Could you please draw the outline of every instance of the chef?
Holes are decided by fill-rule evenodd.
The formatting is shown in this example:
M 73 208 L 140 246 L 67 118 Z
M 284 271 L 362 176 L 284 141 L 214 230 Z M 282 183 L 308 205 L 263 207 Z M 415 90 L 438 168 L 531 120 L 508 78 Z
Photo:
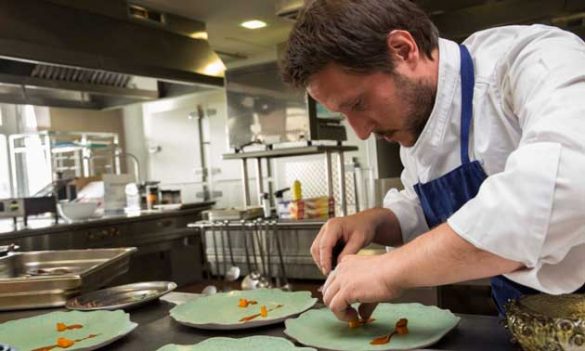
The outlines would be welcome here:
M 313 259 L 327 277 L 323 292 L 324 301 L 340 320 L 368 319 L 377 303 L 398 297 L 404 289 L 434 286 L 491 277 L 492 295 L 501 314 L 505 303 L 522 295 L 541 292 L 556 294 L 584 291 L 585 275 L 585 44 L 577 36 L 557 28 L 540 25 L 498 27 L 475 33 L 461 44 L 438 37 L 437 29 L 423 11 L 409 0 L 313 0 L 307 4 L 291 32 L 282 66 L 283 79 L 291 85 L 305 88 L 311 96 L 329 109 L 343 114 L 359 138 L 365 139 L 372 135 L 401 144 L 400 156 L 405 168 L 401 176 L 405 189 L 401 191 L 392 190 L 385 196 L 383 208 L 370 209 L 347 217 L 330 219 L 321 229 L 311 248 Z M 355 256 L 359 250 L 372 242 L 398 248 L 378 256 Z M 332 271 L 332 249 L 340 241 L 345 245 Z M 358 311 L 350 306 L 360 302 Z

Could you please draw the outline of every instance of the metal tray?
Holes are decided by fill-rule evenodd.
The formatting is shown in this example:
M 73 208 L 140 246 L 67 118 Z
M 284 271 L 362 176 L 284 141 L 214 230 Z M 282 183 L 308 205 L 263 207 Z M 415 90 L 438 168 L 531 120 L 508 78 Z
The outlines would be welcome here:
M 119 286 L 96 291 L 85 294 L 67 301 L 65 307 L 69 309 L 82 310 L 103 310 L 126 309 L 133 308 L 154 300 L 174 290 L 178 286 L 173 282 L 156 281 L 150 282 L 137 283 Z
M 19 252 L 0 258 L 0 311 L 33 308 L 63 306 L 70 297 L 100 288 L 107 284 L 117 277 L 127 272 L 131 253 L 136 252 L 136 248 L 117 248 L 115 249 L 99 249 Z

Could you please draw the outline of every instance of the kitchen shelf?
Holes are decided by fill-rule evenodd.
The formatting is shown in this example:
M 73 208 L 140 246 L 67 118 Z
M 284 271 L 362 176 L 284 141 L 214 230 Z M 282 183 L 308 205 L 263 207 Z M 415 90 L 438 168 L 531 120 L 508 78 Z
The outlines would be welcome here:
M 340 195 L 340 205 L 342 217 L 347 214 L 346 186 L 344 177 L 345 173 L 344 156 L 344 152 L 355 151 L 359 150 L 357 146 L 352 146 L 342 145 L 340 141 L 335 145 L 313 145 L 311 141 L 307 141 L 307 145 L 275 148 L 271 146 L 267 146 L 265 150 L 259 150 L 244 152 L 244 151 L 222 155 L 224 160 L 241 160 L 243 197 L 243 205 L 245 209 L 251 205 L 247 161 L 249 159 L 256 159 L 256 180 L 258 192 L 258 204 L 262 204 L 262 193 L 264 193 L 262 159 L 266 159 L 266 174 L 268 178 L 273 177 L 269 160 L 273 158 L 305 156 L 310 155 L 325 154 L 326 158 L 325 166 L 326 174 L 325 178 L 329 197 L 334 198 L 332 161 L 331 154 L 337 154 L 338 158 L 338 168 Z M 268 183 L 268 193 L 273 194 L 272 184 Z M 272 206 L 274 205 L 272 197 L 269 197 Z
M 254 151 L 224 154 L 222 158 L 225 160 L 242 159 L 253 158 L 270 158 L 289 157 L 310 155 L 326 153 L 327 152 L 339 152 L 358 151 L 358 146 L 316 145 L 312 145 L 310 146 L 283 148 L 279 148 L 267 150 Z

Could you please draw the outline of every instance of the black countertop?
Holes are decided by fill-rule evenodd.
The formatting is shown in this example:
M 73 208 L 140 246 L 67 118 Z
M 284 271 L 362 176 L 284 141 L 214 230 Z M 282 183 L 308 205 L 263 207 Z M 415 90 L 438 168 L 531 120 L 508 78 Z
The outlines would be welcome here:
M 141 221 L 148 219 L 155 219 L 173 216 L 178 216 L 197 215 L 203 210 L 210 209 L 214 202 L 202 202 L 185 205 L 180 209 L 174 210 L 164 210 L 144 211 L 134 214 L 122 214 L 106 215 L 102 217 L 72 223 L 68 223 L 62 220 L 56 225 L 53 218 L 37 218 L 31 217 L 28 222 L 28 226 L 24 227 L 21 220 L 15 229 L 12 219 L 0 219 L 0 239 L 4 239 L 21 238 L 26 236 L 45 235 L 43 234 L 72 231 L 90 227 L 112 225 L 122 223 Z
M 128 335 L 123 338 L 99 350 L 108 351 L 120 350 L 125 351 L 153 351 L 166 344 L 195 344 L 208 338 L 221 336 L 238 338 L 256 335 L 266 335 L 280 337 L 285 337 L 283 323 L 272 326 L 238 331 L 206 331 L 188 327 L 178 324 L 169 316 L 168 312 L 174 305 L 165 301 L 158 301 L 129 311 L 132 321 L 138 323 L 138 327 Z M 508 336 L 496 317 L 473 315 L 458 315 L 462 318 L 459 325 L 436 344 L 424 350 L 444 350 L 505 351 L 519 349 L 508 341 Z M 28 317 L 50 312 L 55 310 L 32 310 L 30 311 L 0 312 L 0 323 L 11 320 Z

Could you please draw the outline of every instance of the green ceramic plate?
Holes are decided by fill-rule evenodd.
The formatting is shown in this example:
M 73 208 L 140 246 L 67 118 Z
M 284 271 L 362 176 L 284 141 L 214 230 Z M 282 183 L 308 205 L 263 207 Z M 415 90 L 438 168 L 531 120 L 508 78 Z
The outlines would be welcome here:
M 94 350 L 111 343 L 131 332 L 138 325 L 129 320 L 129 315 L 119 309 L 118 311 L 102 311 L 82 312 L 78 311 L 54 312 L 33 317 L 11 321 L 0 324 L 0 342 L 10 345 L 20 351 L 28 351 L 43 347 L 55 345 L 58 337 L 77 340 L 85 338 L 92 334 L 96 336 L 77 342 L 66 350 Z M 58 332 L 55 325 L 60 322 L 68 325 L 81 324 L 84 328 Z
M 277 289 L 261 289 L 245 291 L 234 291 L 227 293 L 220 293 L 194 299 L 177 306 L 170 311 L 171 317 L 181 324 L 202 329 L 225 330 L 243 329 L 279 323 L 290 317 L 295 316 L 309 309 L 315 305 L 317 299 L 311 297 L 311 293 L 307 291 L 295 292 L 287 292 Z M 241 318 L 259 313 L 261 305 L 265 305 L 268 309 L 273 308 L 282 303 L 282 307 L 273 310 L 268 313 L 268 317 L 260 317 L 248 322 L 240 322 Z M 239 308 L 239 298 L 258 301 L 256 305 L 252 305 L 246 308 Z
M 317 351 L 313 348 L 303 347 L 296 347 L 293 343 L 286 339 L 277 337 L 265 336 L 251 336 L 253 337 L 239 338 L 216 337 L 208 339 L 196 345 L 173 345 L 175 344 L 166 345 L 156 351 L 231 351 L 235 350 L 242 351 L 257 351 L 261 350 L 280 351 Z
M 447 310 L 443 310 L 433 306 L 426 306 L 416 303 L 409 304 L 380 304 L 373 314 L 374 322 L 355 329 L 350 329 L 346 323 L 338 321 L 329 309 L 321 309 L 308 311 L 295 319 L 290 319 L 285 322 L 285 334 L 302 344 L 325 350 L 407 350 L 425 347 L 435 343 L 458 324 L 460 318 L 456 316 Z M 375 338 L 391 332 L 400 318 L 408 318 L 409 335 L 401 336 L 397 335 L 393 336 L 388 344 L 382 345 L 370 345 L 370 341 Z

